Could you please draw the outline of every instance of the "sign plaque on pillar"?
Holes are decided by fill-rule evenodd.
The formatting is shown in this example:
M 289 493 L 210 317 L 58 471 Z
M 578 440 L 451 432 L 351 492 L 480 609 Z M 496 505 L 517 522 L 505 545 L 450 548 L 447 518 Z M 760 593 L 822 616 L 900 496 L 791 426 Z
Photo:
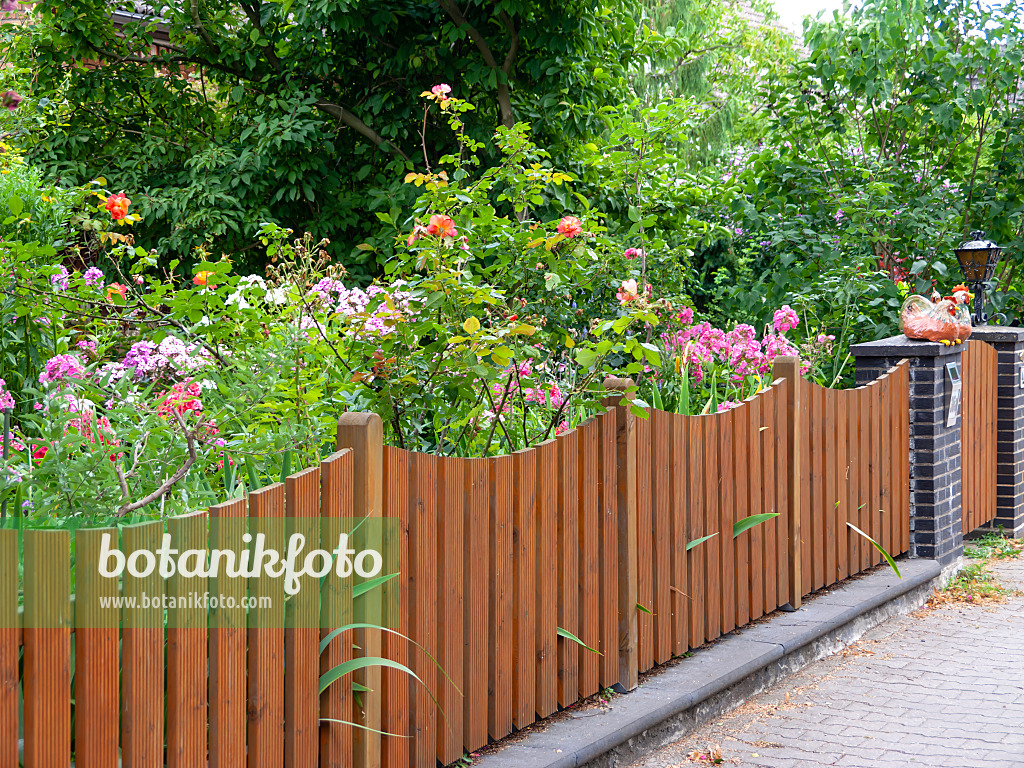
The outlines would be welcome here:
M 948 362 L 946 367 L 952 386 L 947 412 L 945 426 L 950 427 L 954 426 L 959 418 L 962 392 L 962 382 L 959 367 L 956 362 Z

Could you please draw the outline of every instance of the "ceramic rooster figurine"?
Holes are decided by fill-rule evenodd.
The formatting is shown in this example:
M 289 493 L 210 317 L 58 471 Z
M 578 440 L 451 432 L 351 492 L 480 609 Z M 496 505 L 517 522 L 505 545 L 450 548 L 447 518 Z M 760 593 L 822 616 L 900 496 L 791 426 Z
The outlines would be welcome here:
M 933 292 L 931 301 L 920 295 L 910 295 L 903 304 L 900 313 L 900 321 L 901 329 L 908 338 L 939 342 L 947 345 L 961 343 L 970 335 L 972 328 L 968 309 L 971 295 L 963 284 L 954 287 L 952 296 L 942 297 L 937 291 Z

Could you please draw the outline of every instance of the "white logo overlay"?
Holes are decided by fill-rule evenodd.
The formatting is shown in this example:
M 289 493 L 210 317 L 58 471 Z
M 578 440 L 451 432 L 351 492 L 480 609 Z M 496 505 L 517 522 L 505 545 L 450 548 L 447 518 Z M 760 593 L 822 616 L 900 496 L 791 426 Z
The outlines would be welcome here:
M 382 573 L 384 562 L 381 552 L 371 549 L 357 551 L 349 546 L 348 534 L 339 534 L 337 547 L 333 550 L 314 549 L 307 552 L 300 563 L 299 559 L 307 540 L 300 532 L 290 535 L 285 553 L 266 547 L 265 534 L 242 534 L 241 539 L 244 544 L 254 546 L 237 551 L 227 549 L 190 549 L 182 551 L 172 548 L 170 534 L 164 532 L 161 547 L 154 551 L 139 549 L 127 555 L 111 545 L 111 534 L 105 533 L 102 537 L 98 566 L 99 575 L 108 578 L 116 578 L 126 571 L 135 578 L 146 578 L 156 572 L 165 579 L 177 574 L 184 578 L 216 578 L 222 570 L 228 578 L 255 578 L 264 574 L 273 579 L 284 578 L 284 590 L 289 595 L 299 594 L 301 577 L 323 578 L 333 569 L 339 578 L 350 578 L 354 574 L 362 578 L 372 578 Z

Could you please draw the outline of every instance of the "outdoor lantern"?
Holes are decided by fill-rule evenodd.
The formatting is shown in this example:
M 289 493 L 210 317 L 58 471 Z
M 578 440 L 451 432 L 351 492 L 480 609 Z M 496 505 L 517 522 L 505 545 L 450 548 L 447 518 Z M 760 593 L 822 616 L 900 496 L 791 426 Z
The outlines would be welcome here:
M 975 296 L 975 308 L 971 321 L 976 325 L 986 324 L 988 317 L 984 311 L 984 285 L 991 280 L 1001 253 L 1002 247 L 991 241 L 985 239 L 983 232 L 976 230 L 971 232 L 971 240 L 961 244 L 955 251 L 966 283 L 970 286 Z

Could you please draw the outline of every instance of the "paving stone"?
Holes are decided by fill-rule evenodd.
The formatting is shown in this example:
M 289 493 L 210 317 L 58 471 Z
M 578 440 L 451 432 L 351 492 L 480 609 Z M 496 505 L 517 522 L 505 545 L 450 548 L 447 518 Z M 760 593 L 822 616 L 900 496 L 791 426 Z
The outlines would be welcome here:
M 692 764 L 686 757 L 692 752 L 719 743 L 727 764 L 736 768 L 815 768 L 834 765 L 844 768 L 904 768 L 910 764 L 935 768 L 979 766 L 986 768 L 1022 768 L 1024 761 L 1024 594 L 997 605 L 941 608 L 892 619 L 868 632 L 862 641 L 787 678 L 738 709 L 633 763 L 631 768 L 676 768 Z M 996 564 L 992 570 L 1005 585 L 1024 589 L 1024 559 Z

